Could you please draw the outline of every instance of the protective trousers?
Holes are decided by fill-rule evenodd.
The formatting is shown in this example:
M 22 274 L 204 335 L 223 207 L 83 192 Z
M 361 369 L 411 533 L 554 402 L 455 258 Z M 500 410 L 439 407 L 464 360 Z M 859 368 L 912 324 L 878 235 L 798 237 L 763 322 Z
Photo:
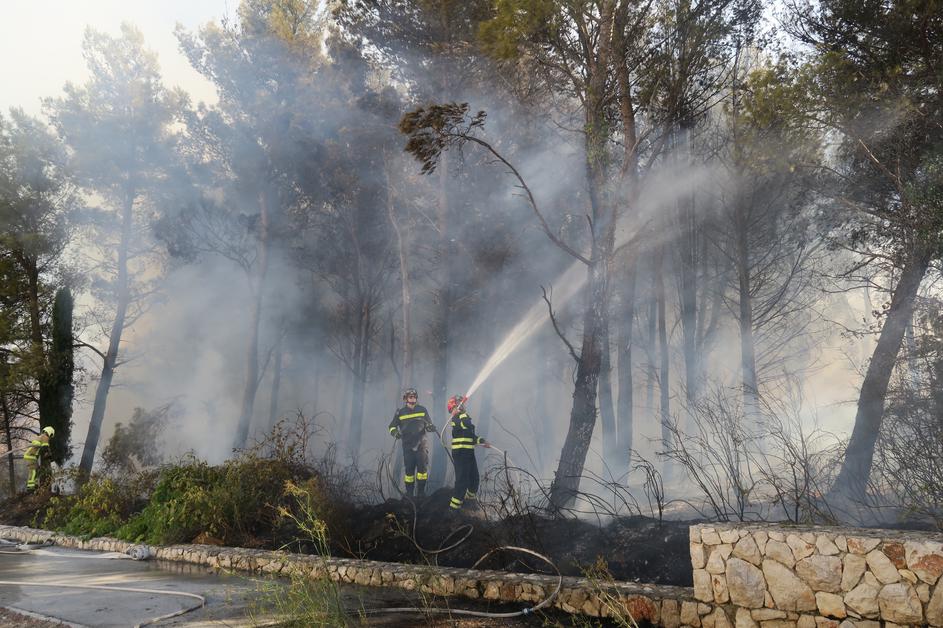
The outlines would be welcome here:
M 38 456 L 24 454 L 23 458 L 26 462 L 28 470 L 28 477 L 26 486 L 27 490 L 34 490 L 38 487 L 37 477 L 39 465 Z
M 453 449 L 452 454 L 455 471 L 455 484 L 453 494 L 449 506 L 454 509 L 460 509 L 466 499 L 476 499 L 480 481 L 479 472 L 474 449 Z
M 429 458 L 428 449 L 425 440 L 421 439 L 415 446 L 411 447 L 404 442 L 403 444 L 404 464 L 404 475 L 405 491 L 408 496 L 413 496 L 415 487 L 418 496 L 421 497 L 425 495 L 425 488 L 428 477 L 427 471 Z

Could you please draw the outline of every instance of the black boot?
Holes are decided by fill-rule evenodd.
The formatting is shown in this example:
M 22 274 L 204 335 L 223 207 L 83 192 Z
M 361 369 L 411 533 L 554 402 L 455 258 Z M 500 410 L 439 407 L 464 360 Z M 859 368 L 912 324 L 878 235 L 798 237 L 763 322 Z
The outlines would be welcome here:
M 425 497 L 426 481 L 417 481 L 417 497 L 421 498 Z
M 412 497 L 414 493 L 414 483 L 406 483 L 405 486 L 405 492 L 407 496 Z

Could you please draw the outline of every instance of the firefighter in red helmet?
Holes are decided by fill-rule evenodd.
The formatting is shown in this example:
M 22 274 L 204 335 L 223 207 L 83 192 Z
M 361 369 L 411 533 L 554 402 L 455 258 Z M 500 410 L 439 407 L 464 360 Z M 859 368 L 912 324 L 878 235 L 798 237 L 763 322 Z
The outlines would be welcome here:
M 450 508 L 457 511 L 461 508 L 466 500 L 476 500 L 480 481 L 480 477 L 474 450 L 477 445 L 490 446 L 485 439 L 477 435 L 471 418 L 466 411 L 465 405 L 466 397 L 459 395 L 454 395 L 447 401 L 447 409 L 451 417 L 452 437 L 451 451 L 455 474 L 455 483 L 450 504 Z

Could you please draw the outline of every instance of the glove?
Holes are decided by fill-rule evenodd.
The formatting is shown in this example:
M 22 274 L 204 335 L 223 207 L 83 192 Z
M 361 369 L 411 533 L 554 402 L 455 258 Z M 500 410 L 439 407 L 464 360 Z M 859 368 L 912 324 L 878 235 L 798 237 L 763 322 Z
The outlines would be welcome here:
M 392 431 L 392 436 L 396 439 L 400 439 L 401 437 L 401 433 L 398 427 Z
M 435 433 L 438 431 L 435 425 L 431 423 L 427 423 L 425 427 L 425 431 L 428 432 Z

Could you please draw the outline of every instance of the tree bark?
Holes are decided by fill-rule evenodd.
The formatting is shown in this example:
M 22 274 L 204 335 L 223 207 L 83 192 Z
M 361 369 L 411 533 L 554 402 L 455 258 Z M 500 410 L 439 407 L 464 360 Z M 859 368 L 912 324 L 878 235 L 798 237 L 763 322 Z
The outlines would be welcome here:
M 601 340 L 606 322 L 606 309 L 608 285 L 607 262 L 594 255 L 593 262 L 588 268 L 589 278 L 586 298 L 587 304 L 583 319 L 583 335 L 579 361 L 577 367 L 573 403 L 568 430 L 550 492 L 550 503 L 558 508 L 570 508 L 576 498 L 586 458 L 596 421 L 596 395 L 601 364 Z
M 400 391 L 413 384 L 413 366 L 411 316 L 411 287 L 409 271 L 408 246 L 396 215 L 395 206 L 395 197 L 388 168 L 385 171 L 387 191 L 387 203 L 388 215 L 396 237 L 401 283 L 403 333 L 402 338 L 402 365 L 399 386 Z
M 747 220 L 742 209 L 738 208 L 735 226 L 736 230 L 737 254 L 736 260 L 738 277 L 739 316 L 739 326 L 741 351 L 742 391 L 744 415 L 750 431 L 759 431 L 762 427 L 759 423 L 758 385 L 757 381 L 753 321 L 753 307 L 751 291 L 749 238 Z
M 439 192 L 437 214 L 437 226 L 439 230 L 439 243 L 440 259 L 438 299 L 436 314 L 437 318 L 435 336 L 432 404 L 430 410 L 433 421 L 444 415 L 448 397 L 449 357 L 448 345 L 450 328 L 451 308 L 451 263 L 453 251 L 450 250 L 448 233 L 450 228 L 449 169 L 448 154 L 443 153 L 439 166 Z M 433 490 L 443 485 L 447 474 L 447 456 L 442 452 L 440 447 L 434 443 L 429 449 L 431 460 L 431 467 L 427 487 Z
M 258 251 L 259 256 L 255 268 L 255 277 L 249 281 L 253 299 L 246 350 L 246 373 L 240 415 L 233 443 L 233 449 L 240 449 L 246 446 L 253 416 L 255 399 L 258 388 L 258 350 L 261 321 L 261 315 L 264 297 L 264 286 L 268 268 L 269 248 L 269 234 L 270 219 L 268 203 L 264 191 L 259 193 L 258 199 L 260 212 L 259 220 Z
M 7 451 L 12 453 L 13 449 L 12 431 L 11 426 L 12 419 L 5 395 L 0 392 L 0 403 L 2 403 L 2 407 L 4 423 L 4 434 L 6 439 Z M 16 489 L 14 455 L 5 455 L 8 465 L 8 478 L 11 498 L 17 495 Z
M 883 417 L 885 400 L 889 382 L 908 322 L 912 317 L 915 299 L 932 257 L 931 253 L 924 247 L 918 247 L 906 262 L 892 296 L 890 305 L 860 391 L 857 412 L 851 438 L 846 448 L 843 463 L 831 492 L 835 497 L 848 498 L 863 504 L 872 466 L 875 444 L 879 435 Z
M 358 461 L 360 445 L 362 438 L 362 427 L 364 408 L 364 401 L 367 373 L 370 359 L 369 350 L 371 319 L 370 306 L 362 296 L 358 319 L 358 335 L 356 339 L 357 346 L 355 350 L 353 388 L 348 446 L 354 461 Z
M 618 439 L 611 378 L 612 371 L 611 362 L 611 348 L 609 328 L 607 324 L 600 332 L 600 371 L 598 389 L 598 398 L 599 412 L 602 426 L 603 446 L 603 457 L 606 465 L 611 471 L 617 463 L 620 453 L 618 446 Z M 610 319 L 610 312 L 606 311 L 606 318 Z
M 628 474 L 631 468 L 631 452 L 633 448 L 634 412 L 634 384 L 632 358 L 632 352 L 635 312 L 635 294 L 637 270 L 633 260 L 622 289 L 620 315 L 618 319 L 618 352 L 617 375 L 618 380 L 617 419 L 617 449 L 616 469 L 618 478 Z
M 661 427 L 662 446 L 666 451 L 673 448 L 670 426 L 671 417 L 670 410 L 670 384 L 669 380 L 670 372 L 670 355 L 667 331 L 666 295 L 663 274 L 664 248 L 658 254 L 655 276 L 655 295 L 657 306 L 657 329 L 660 361 L 659 380 L 660 401 L 659 408 L 659 419 Z M 666 480 L 673 478 L 673 466 L 669 458 L 665 458 L 663 469 L 663 475 Z
M 269 414 L 269 427 L 274 426 L 278 419 L 278 405 L 283 359 L 283 334 L 280 333 L 276 343 L 273 368 L 273 372 L 270 401 Z
M 128 271 L 128 260 L 133 223 L 133 206 L 135 198 L 135 190 L 128 190 L 122 210 L 122 219 L 121 234 L 118 251 L 116 287 L 115 287 L 117 300 L 115 316 L 109 338 L 109 344 L 105 355 L 93 405 L 92 413 L 79 467 L 80 477 L 87 478 L 91 472 L 104 418 L 108 395 L 116 366 L 118 353 L 130 299 L 130 283 Z

